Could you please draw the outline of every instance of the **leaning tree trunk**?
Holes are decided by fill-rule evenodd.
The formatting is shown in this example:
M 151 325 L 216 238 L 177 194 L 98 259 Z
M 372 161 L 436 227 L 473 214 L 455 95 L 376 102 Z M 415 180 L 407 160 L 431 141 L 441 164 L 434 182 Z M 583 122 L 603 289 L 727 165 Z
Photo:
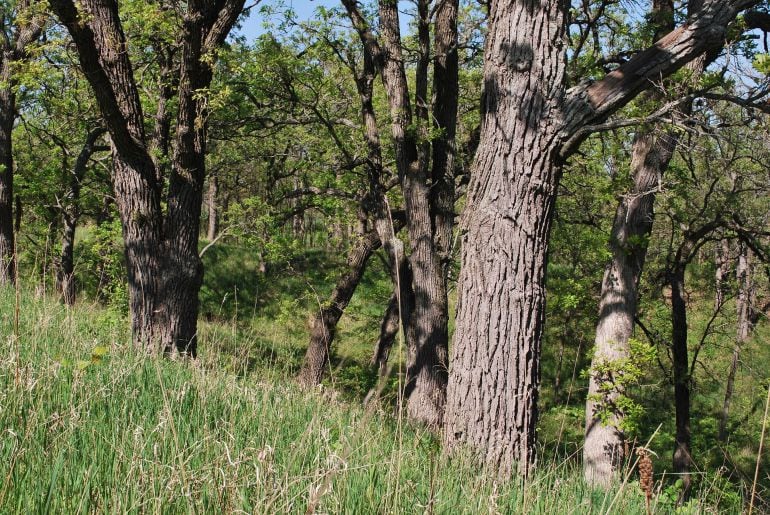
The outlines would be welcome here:
M 367 263 L 373 252 L 380 247 L 381 241 L 376 231 L 371 231 L 364 235 L 360 235 L 360 239 L 350 250 L 347 261 L 347 268 L 338 280 L 329 300 L 322 305 L 313 320 L 311 327 L 310 341 L 299 377 L 300 384 L 307 387 L 312 387 L 320 383 L 328 365 L 331 346 L 338 322 L 351 299 L 363 275 Z
M 736 271 L 738 290 L 736 300 L 737 322 L 735 343 L 733 349 L 732 358 L 726 381 L 725 394 L 719 424 L 718 437 L 720 441 L 727 441 L 727 426 L 729 415 L 729 411 L 734 391 L 734 385 L 740 361 L 741 350 L 751 334 L 751 297 L 752 283 L 750 259 L 750 252 L 747 246 L 741 242 Z
M 655 193 L 673 155 L 677 142 L 676 134 L 656 131 L 653 127 L 639 129 L 634 139 L 631 154 L 631 173 L 634 182 L 631 191 L 622 197 L 616 211 L 609 246 L 612 256 L 605 269 L 602 284 L 599 311 L 586 405 L 586 422 L 583 455 L 584 477 L 589 483 L 607 487 L 616 479 L 620 468 L 625 460 L 626 445 L 623 424 L 625 414 L 617 401 L 624 393 L 624 385 L 614 384 L 612 372 L 608 374 L 601 371 L 615 368 L 630 357 L 629 340 L 632 336 L 638 301 L 638 286 L 647 253 L 647 242 L 652 231 L 654 211 Z M 651 18 L 655 28 L 654 41 L 674 28 L 673 4 L 668 0 L 657 0 L 652 5 Z
M 380 376 L 386 375 L 390 351 L 394 343 L 399 330 L 400 325 L 398 299 L 398 294 L 394 292 L 389 301 L 380 326 L 380 333 L 377 341 L 375 347 L 371 362 L 374 367 L 378 370 Z

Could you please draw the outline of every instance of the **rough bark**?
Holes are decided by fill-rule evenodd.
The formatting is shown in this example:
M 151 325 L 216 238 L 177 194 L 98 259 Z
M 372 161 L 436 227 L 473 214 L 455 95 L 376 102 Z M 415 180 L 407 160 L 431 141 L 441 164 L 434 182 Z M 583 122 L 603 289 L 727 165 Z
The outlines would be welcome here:
M 29 46 L 37 40 L 41 34 L 46 17 L 42 15 L 30 15 L 39 3 L 34 0 L 19 0 L 14 11 L 0 14 L 3 18 L 0 37 L 0 285 L 15 282 L 14 259 L 15 245 L 14 222 L 14 196 L 13 181 L 14 167 L 12 141 L 12 134 L 17 112 L 15 93 L 16 82 L 13 73 L 13 67 L 19 62 L 27 58 Z
M 149 150 L 143 124 L 142 111 L 116 3 L 109 0 L 84 0 L 76 4 L 71 0 L 51 0 L 51 7 L 70 33 L 77 47 L 81 65 L 93 89 L 112 141 L 114 162 L 113 185 L 122 224 L 128 274 L 133 341 L 137 347 L 166 352 L 176 351 L 194 356 L 196 352 L 198 296 L 203 271 L 197 250 L 205 159 L 205 102 L 197 93 L 211 82 L 210 61 L 200 59 L 204 55 L 211 55 L 223 41 L 243 7 L 243 0 L 219 0 L 215 2 L 188 2 L 183 22 L 183 50 L 176 148 L 168 198 L 168 211 L 164 221 L 161 205 L 162 186 L 157 168 Z
M 519 470 L 527 474 L 534 464 L 540 353 L 545 301 L 544 286 L 549 231 L 562 163 L 599 124 L 653 83 L 722 42 L 727 24 L 736 17 L 738 10 L 755 2 L 711 0 L 693 19 L 597 82 L 565 91 L 565 2 L 512 2 L 492 0 L 484 63 L 485 101 L 480 143 L 476 154 L 463 222 L 462 267 L 458 286 L 459 300 L 445 426 L 445 441 L 450 449 L 463 444 L 474 447 L 505 476 L 517 461 Z
M 561 47 L 564 35 L 563 11 L 554 3 L 530 4 L 498 1 L 492 3 L 485 53 L 484 82 L 485 90 L 481 142 L 477 151 L 463 220 L 462 267 L 458 285 L 458 303 L 445 436 L 449 448 L 465 443 L 480 449 L 487 461 L 507 475 L 518 461 L 520 470 L 526 473 L 534 461 L 539 379 L 540 343 L 543 329 L 545 270 L 548 238 L 560 166 L 556 166 L 558 147 L 556 138 L 562 122 L 565 62 Z M 516 31 L 509 31 L 514 19 Z
M 57 287 L 63 303 L 70 306 L 75 304 L 76 297 L 76 287 L 74 275 L 74 241 L 76 228 L 80 217 L 80 209 L 79 204 L 81 185 L 91 156 L 97 149 L 96 144 L 98 140 L 107 130 L 102 128 L 98 128 L 89 132 L 82 148 L 69 175 L 69 185 L 68 190 L 61 201 L 62 206 L 62 224 L 61 251 L 57 271 Z
M 621 198 L 615 215 L 609 245 L 612 257 L 604 271 L 599 308 L 599 319 L 597 324 L 586 405 L 586 421 L 583 454 L 584 475 L 587 482 L 607 488 L 616 479 L 625 459 L 625 436 L 622 429 L 625 414 L 618 406 L 618 398 L 624 394 L 622 385 L 613 384 L 613 375 L 602 373 L 609 366 L 617 365 L 630 358 L 629 340 L 632 336 L 638 301 L 638 286 L 647 253 L 647 242 L 652 232 L 655 194 L 672 157 L 677 143 L 676 134 L 641 126 L 635 135 L 631 152 L 631 175 L 634 181 L 632 189 Z M 674 6 L 670 0 L 656 0 L 652 6 L 651 16 L 655 29 L 654 41 L 674 29 Z
M 738 292 L 736 298 L 736 310 L 737 314 L 736 337 L 725 387 L 725 394 L 719 422 L 718 437 L 721 441 L 727 441 L 727 425 L 729 418 L 729 412 L 734 390 L 734 384 L 740 362 L 741 350 L 750 336 L 752 327 L 751 318 L 752 276 L 751 277 L 750 251 L 746 245 L 741 243 L 739 251 L 736 272 L 738 287 Z

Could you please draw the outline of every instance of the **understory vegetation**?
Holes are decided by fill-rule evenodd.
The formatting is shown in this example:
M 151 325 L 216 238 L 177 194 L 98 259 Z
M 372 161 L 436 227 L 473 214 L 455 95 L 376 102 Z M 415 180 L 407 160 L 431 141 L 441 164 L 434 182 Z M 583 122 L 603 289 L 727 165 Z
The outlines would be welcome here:
M 307 342 L 307 316 L 331 288 L 335 269 L 333 257 L 319 250 L 270 267 L 264 276 L 238 246 L 224 245 L 210 258 L 202 310 L 209 320 L 201 324 L 201 345 L 207 350 L 193 363 L 137 354 L 131 344 L 124 311 L 86 298 L 70 308 L 36 285 L 37 277 L 21 280 L 18 339 L 14 335 L 15 291 L 4 289 L 0 298 L 0 331 L 13 336 L 3 340 L 0 371 L 0 427 L 4 427 L 0 455 L 0 505 L 3 513 L 27 513 L 31 509 L 52 513 L 125 512 L 373 513 L 647 513 L 635 468 L 610 490 L 592 489 L 583 480 L 579 459 L 583 435 L 585 382 L 580 373 L 588 358 L 572 352 L 565 356 L 559 392 L 552 377 L 544 381 L 540 460 L 536 475 L 527 481 L 495 477 L 467 452 L 448 459 L 434 434 L 411 424 L 398 414 L 399 356 L 387 385 L 378 385 L 377 371 L 369 364 L 381 314 L 366 307 L 388 296 L 388 273 L 375 260 L 339 327 L 337 351 L 325 384 L 308 393 L 294 382 Z M 755 342 L 744 350 L 756 367 L 738 381 L 736 411 L 747 415 L 732 427 L 728 445 L 716 442 L 716 416 L 708 411 L 719 395 L 720 377 L 700 383 L 693 406 L 699 423 L 695 443 L 701 467 L 692 501 L 677 511 L 677 479 L 667 474 L 673 427 L 667 415 L 672 399 L 659 372 L 647 370 L 635 396 L 644 408 L 635 430 L 655 454 L 654 513 L 741 513 L 755 460 L 762 408 L 757 401 L 764 386 L 759 380 L 770 351 L 761 344 L 766 329 L 760 325 Z M 716 347 L 702 360 L 706 368 L 723 362 L 730 349 Z M 372 388 L 379 394 L 364 407 L 363 401 Z M 551 351 L 543 368 L 556 369 Z M 769 463 L 763 461 L 763 478 Z

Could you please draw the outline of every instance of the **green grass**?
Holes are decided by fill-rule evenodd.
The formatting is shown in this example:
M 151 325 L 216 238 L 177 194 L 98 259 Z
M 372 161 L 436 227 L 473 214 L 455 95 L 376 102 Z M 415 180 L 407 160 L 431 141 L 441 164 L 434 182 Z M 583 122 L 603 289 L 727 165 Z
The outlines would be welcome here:
M 13 295 L 7 291 L 0 294 L 2 345 L 0 353 L 0 509 L 1 513 L 180 512 L 375 513 L 439 513 L 600 513 L 611 505 L 611 496 L 586 488 L 570 465 L 543 468 L 529 484 L 499 481 L 463 457 L 445 459 L 435 437 L 405 425 L 381 405 L 369 411 L 328 388 L 312 392 L 300 391 L 281 372 L 281 356 L 258 360 L 253 370 L 237 375 L 222 368 L 223 352 L 217 332 L 208 327 L 202 342 L 205 357 L 195 364 L 138 356 L 129 345 L 123 317 L 107 310 L 83 304 L 70 311 L 52 301 L 24 296 L 19 343 L 12 336 Z M 642 500 L 635 485 L 628 485 L 613 506 L 612 512 L 644 513 Z M 240 346 L 255 348 L 260 344 L 242 336 Z

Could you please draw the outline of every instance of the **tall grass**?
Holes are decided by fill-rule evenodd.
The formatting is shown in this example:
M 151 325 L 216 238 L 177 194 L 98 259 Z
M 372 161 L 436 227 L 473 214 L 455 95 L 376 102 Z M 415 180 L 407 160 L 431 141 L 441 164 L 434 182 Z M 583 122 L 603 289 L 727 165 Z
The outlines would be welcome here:
M 12 340 L 13 292 L 3 291 L 0 297 L 0 513 L 478 513 L 605 513 L 612 502 L 612 513 L 645 514 L 644 499 L 635 484 L 627 484 L 619 494 L 594 491 L 585 486 L 571 463 L 545 466 L 527 483 L 500 480 L 464 456 L 446 459 L 435 436 L 405 425 L 401 430 L 386 403 L 368 410 L 330 388 L 307 392 L 296 388 L 283 367 L 290 344 L 266 353 L 259 342 L 225 326 L 206 325 L 202 334 L 204 358 L 196 364 L 140 356 L 132 350 L 122 315 L 86 304 L 70 310 L 52 301 L 23 296 L 18 351 Z M 242 360 L 232 358 L 238 348 L 251 367 L 222 367 Z

